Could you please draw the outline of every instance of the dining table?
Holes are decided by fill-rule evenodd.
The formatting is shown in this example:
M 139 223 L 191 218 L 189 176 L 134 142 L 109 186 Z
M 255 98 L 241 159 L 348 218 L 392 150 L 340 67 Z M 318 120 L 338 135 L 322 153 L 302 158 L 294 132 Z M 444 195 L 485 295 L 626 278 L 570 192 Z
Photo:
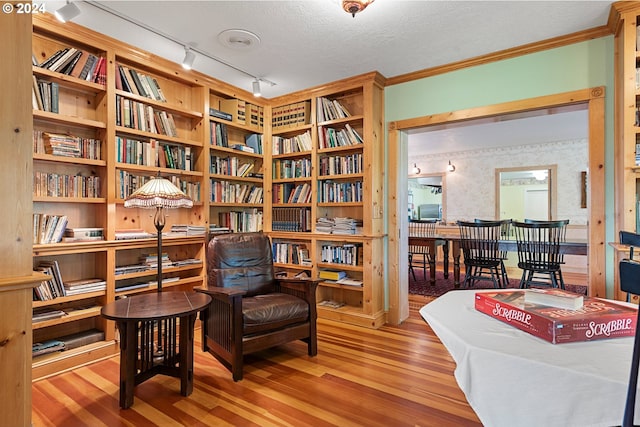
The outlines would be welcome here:
M 453 259 L 453 269 L 454 285 L 457 289 L 460 285 L 460 265 L 461 251 L 460 242 L 461 238 L 459 234 L 451 234 L 437 233 L 431 236 L 422 236 L 418 237 L 409 235 L 408 240 L 408 245 L 418 245 L 427 246 L 430 254 L 436 254 L 436 242 L 440 242 L 444 241 L 444 244 L 450 246 L 449 252 Z M 563 254 L 572 255 L 588 255 L 588 244 L 587 240 L 577 239 L 575 240 L 560 243 L 560 250 Z M 502 251 L 517 252 L 517 241 L 512 239 L 499 240 L 498 250 Z M 436 276 L 436 257 L 432 256 L 429 260 L 430 284 L 435 286 Z M 448 273 L 448 258 L 444 264 L 445 270 L 445 278 Z

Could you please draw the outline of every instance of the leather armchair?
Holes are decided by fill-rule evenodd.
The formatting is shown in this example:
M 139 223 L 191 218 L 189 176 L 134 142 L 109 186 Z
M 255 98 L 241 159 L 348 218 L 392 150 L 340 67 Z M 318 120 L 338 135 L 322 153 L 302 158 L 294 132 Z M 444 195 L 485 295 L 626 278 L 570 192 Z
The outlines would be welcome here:
M 253 233 L 233 233 L 217 235 L 210 240 L 207 247 L 207 268 L 208 282 L 206 287 L 195 289 L 211 296 L 212 301 L 202 316 L 202 346 L 232 372 L 234 382 L 243 378 L 243 355 L 300 339 L 307 343 L 309 357 L 317 355 L 317 330 L 316 289 L 318 281 L 302 279 L 276 278 L 274 274 L 272 251 L 269 238 L 262 233 Z

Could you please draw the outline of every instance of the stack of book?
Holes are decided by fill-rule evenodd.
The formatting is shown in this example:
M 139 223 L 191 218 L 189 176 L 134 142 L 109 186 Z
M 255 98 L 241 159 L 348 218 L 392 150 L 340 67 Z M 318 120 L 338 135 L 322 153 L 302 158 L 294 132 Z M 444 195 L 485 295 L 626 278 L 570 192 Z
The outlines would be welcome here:
M 50 340 L 40 343 L 32 343 L 32 357 L 51 353 L 59 351 L 63 351 L 65 349 L 65 345 L 62 341 L 58 340 Z
M 201 226 L 188 224 L 172 224 L 170 231 L 170 235 L 182 235 L 186 236 L 199 235 L 203 235 L 207 232 L 205 226 Z
M 317 219 L 316 226 L 316 232 L 321 233 L 328 233 L 328 234 L 332 233 L 332 232 L 335 222 L 333 218 L 324 217 L 320 217 Z
M 347 277 L 347 273 L 345 271 L 325 270 L 320 270 L 318 273 L 320 279 L 326 279 L 330 280 L 337 281 L 346 277 Z
M 68 296 L 94 292 L 102 291 L 106 289 L 106 281 L 102 279 L 96 278 L 92 278 L 88 279 L 82 279 L 64 282 L 65 294 Z
M 39 322 L 52 319 L 57 319 L 62 317 L 66 315 L 67 313 L 61 310 L 44 307 L 46 308 L 33 309 L 32 320 L 34 322 Z
M 141 229 L 131 229 L 127 230 L 116 230 L 115 235 L 115 240 L 119 240 L 140 239 L 151 238 L 155 237 L 155 235 L 151 233 L 146 232 Z
M 158 255 L 156 252 L 151 254 L 144 254 L 140 256 L 140 260 L 141 264 L 148 266 L 149 268 L 154 269 L 158 267 Z M 172 267 L 172 260 L 169 258 L 168 253 L 164 252 L 163 251 L 160 261 L 163 267 Z
M 63 242 L 88 241 L 97 241 L 104 240 L 104 229 L 99 227 L 75 227 L 71 228 L 66 228 L 64 233 Z

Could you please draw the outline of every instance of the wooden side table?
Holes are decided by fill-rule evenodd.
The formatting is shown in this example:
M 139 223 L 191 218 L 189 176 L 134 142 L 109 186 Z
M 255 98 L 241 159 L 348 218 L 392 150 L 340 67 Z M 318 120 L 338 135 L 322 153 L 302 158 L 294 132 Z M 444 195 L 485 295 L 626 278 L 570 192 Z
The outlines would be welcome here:
M 117 300 L 102 307 L 101 313 L 103 317 L 115 321 L 120 333 L 120 405 L 124 410 L 133 404 L 135 386 L 158 374 L 181 378 L 181 394 L 186 397 L 193 392 L 193 369 L 194 325 L 197 314 L 208 306 L 212 298 L 204 293 L 175 291 L 162 292 L 138 295 Z

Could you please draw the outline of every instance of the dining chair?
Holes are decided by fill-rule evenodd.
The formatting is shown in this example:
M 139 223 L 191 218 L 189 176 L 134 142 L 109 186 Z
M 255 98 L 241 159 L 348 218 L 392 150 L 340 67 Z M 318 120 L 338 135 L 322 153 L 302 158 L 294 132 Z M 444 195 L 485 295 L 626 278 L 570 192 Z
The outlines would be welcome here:
M 638 376 L 638 370 L 640 362 L 640 326 L 640 311 L 638 311 L 638 318 L 636 324 L 634 343 L 631 364 L 630 376 L 623 418 L 622 427 L 632 427 L 634 424 L 634 417 Z M 622 259 L 619 264 L 619 271 L 620 289 L 629 294 L 640 295 L 640 262 L 630 259 Z
M 640 234 L 628 231 L 620 230 L 619 233 L 619 241 L 621 244 L 630 245 L 629 259 L 632 260 L 634 259 L 634 248 L 640 248 Z M 630 295 L 628 292 L 627 297 L 627 302 L 630 302 Z
M 475 285 L 478 280 L 488 280 L 493 282 L 495 288 L 502 288 L 501 282 L 502 278 L 500 267 L 502 261 L 499 249 L 499 242 L 501 235 L 502 225 L 501 221 L 491 221 L 473 222 L 457 221 L 460 232 L 460 247 L 463 253 L 465 269 L 465 279 L 463 283 L 463 287 L 470 287 Z
M 538 220 L 526 220 L 522 222 L 514 221 L 512 224 L 515 232 L 518 256 L 518 267 L 523 270 L 519 288 L 527 288 L 533 286 L 547 286 L 565 289 L 561 266 L 564 262 L 564 255 L 560 248 L 561 244 L 566 241 L 566 230 L 569 220 L 542 221 Z
M 415 282 L 416 279 L 415 272 L 413 268 L 413 262 L 419 257 L 418 262 L 422 265 L 423 273 L 423 277 L 426 281 L 427 264 L 431 261 L 431 257 L 436 257 L 436 253 L 430 254 L 428 246 L 424 245 L 411 244 L 408 249 L 409 253 L 409 270 Z M 435 228 L 438 221 L 434 219 L 430 220 L 410 220 L 409 225 L 409 237 L 433 237 L 435 234 Z M 445 260 L 448 260 L 448 245 L 446 241 L 436 240 L 436 248 L 442 245 Z
M 507 270 L 504 261 L 508 259 L 508 251 L 504 250 L 499 251 L 500 261 L 500 266 L 499 268 L 501 275 L 503 286 L 507 286 L 509 282 Z M 512 219 L 502 219 L 504 220 L 499 220 L 501 224 L 500 239 L 505 240 L 510 237 L 511 229 Z M 483 223 L 492 222 L 496 220 L 487 220 L 475 218 L 474 222 L 479 223 Z

